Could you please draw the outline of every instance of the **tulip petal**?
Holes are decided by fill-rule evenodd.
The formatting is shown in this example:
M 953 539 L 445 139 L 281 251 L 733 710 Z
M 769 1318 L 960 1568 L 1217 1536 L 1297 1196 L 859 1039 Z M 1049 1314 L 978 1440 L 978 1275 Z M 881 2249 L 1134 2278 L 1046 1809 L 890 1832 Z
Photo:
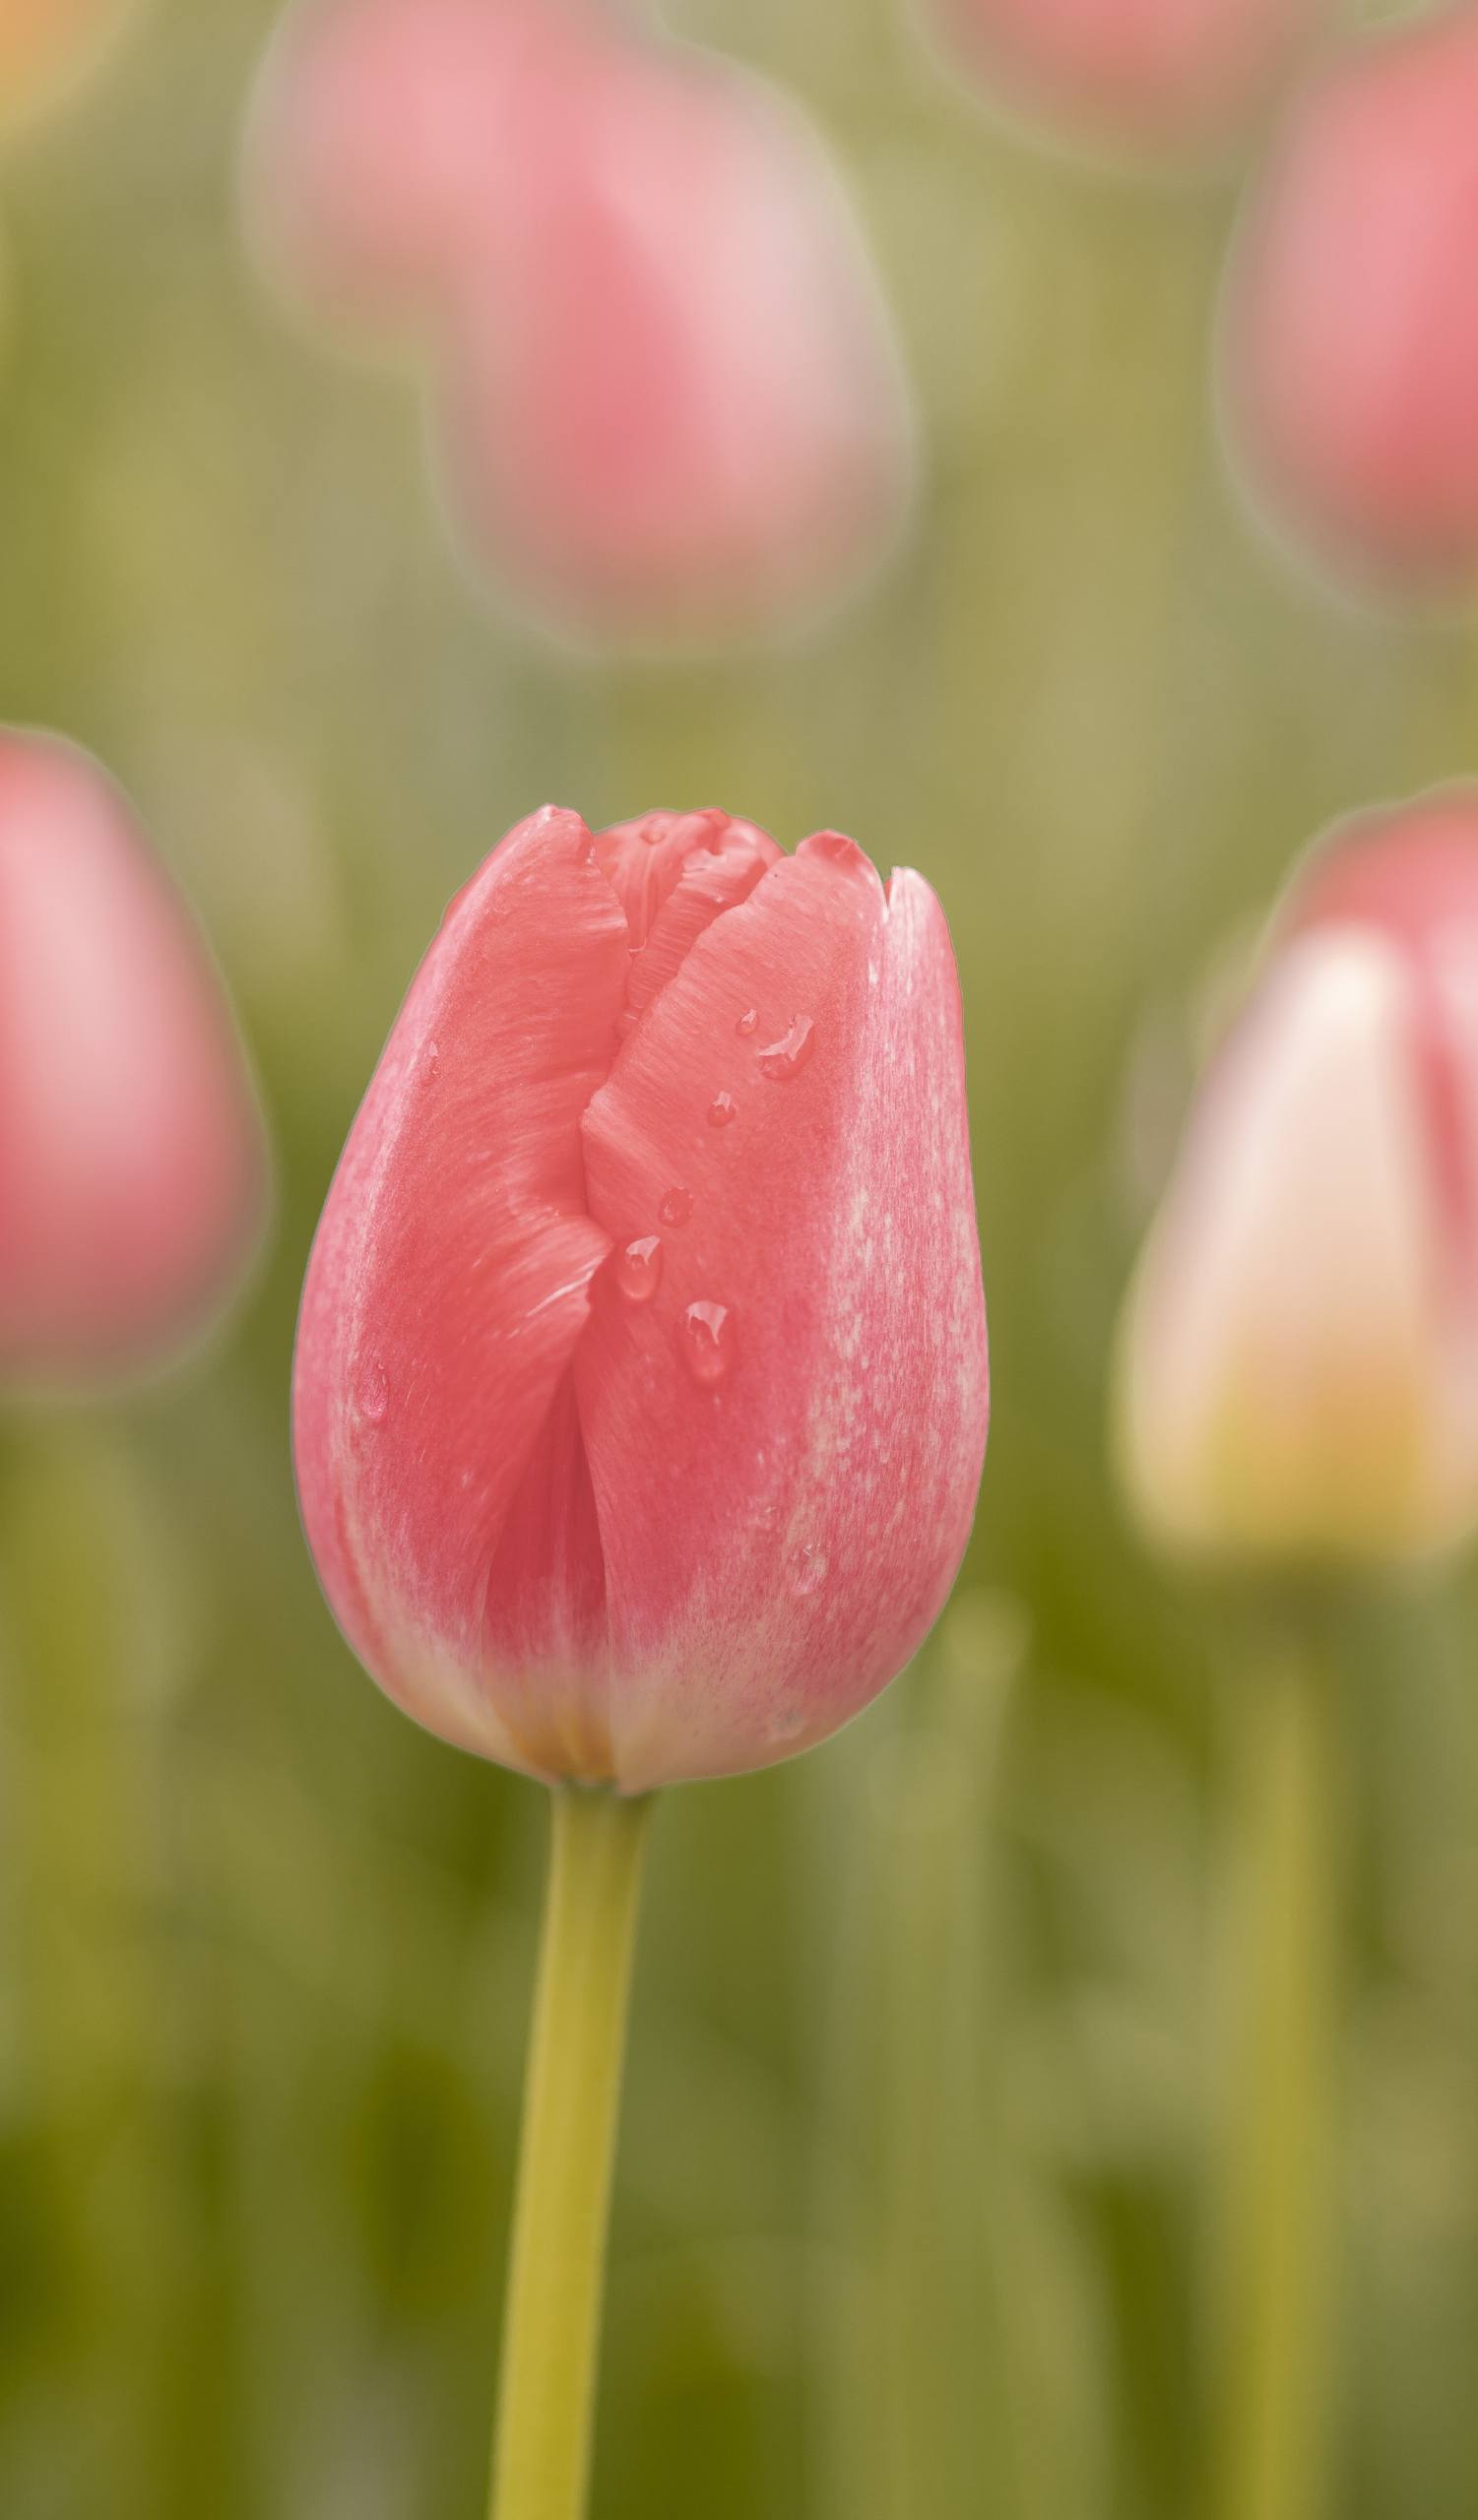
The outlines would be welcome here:
M 1452 781 L 1393 814 L 1388 807 L 1347 818 L 1314 850 L 1283 911 L 1282 931 L 1291 937 L 1345 924 L 1390 940 L 1409 960 L 1416 981 L 1412 1009 L 1435 1176 L 1452 1231 L 1443 1244 L 1455 1297 L 1466 1306 L 1478 1285 L 1478 784 Z
M 421 333 L 480 214 L 488 160 L 499 161 L 511 139 L 504 97 L 518 43 L 518 30 L 482 0 L 305 0 L 283 16 L 258 79 L 247 135 L 243 185 L 248 225 L 262 268 L 289 298 L 372 340 Z
M 943 914 L 921 877 L 901 871 L 887 894 L 854 844 L 824 834 L 769 867 L 750 896 L 706 928 L 626 1042 L 583 1124 L 590 1215 L 616 1245 L 659 1234 L 665 1254 L 656 1295 L 635 1303 L 604 1273 L 573 1369 L 606 1562 L 612 1771 L 625 1790 L 767 1763 L 833 1730 L 891 1677 L 940 1606 L 967 1540 L 986 1433 L 986 1332 L 970 1180 L 957 984 Z
M 1337 925 L 1292 944 L 1213 1079 L 1171 1200 L 1145 1252 L 1128 1319 L 1125 1379 L 1126 1470 L 1144 1514 L 1165 1537 L 1185 1544 L 1306 1553 L 1364 1551 L 1407 1531 L 1421 1549 L 1446 1512 L 1459 1449 L 1472 1452 L 1472 1370 L 1459 1377 L 1437 1324 L 1443 1303 L 1440 1220 L 1424 1161 L 1423 1093 L 1411 977 L 1393 948 L 1371 932 Z
M 54 736 L 0 731 L 0 1374 L 9 1385 L 71 1386 L 160 1359 L 202 1325 L 239 1280 L 264 1220 L 268 1166 L 260 1117 L 219 980 L 187 914 L 155 863 L 125 799 L 90 758 Z
M 698 935 L 721 914 L 747 897 L 764 872 L 782 854 L 773 840 L 755 826 L 713 811 L 690 815 L 655 814 L 597 836 L 597 853 L 625 906 L 634 948 L 627 994 L 626 1027 L 640 1018 L 678 968 Z
M 548 807 L 517 827 L 454 903 L 410 993 L 348 1143 L 309 1266 L 298 1344 L 295 1439 L 304 1526 L 332 1604 L 352 1643 L 385 1687 L 430 1728 L 467 1746 L 540 1772 L 560 1764 L 550 1745 L 591 1724 L 583 1702 L 600 1678 L 575 1679 L 602 1577 L 573 1410 L 557 1405 L 610 1237 L 586 1208 L 579 1117 L 611 1065 L 630 961 L 628 926 L 579 816 Z M 512 1553 L 521 1570 L 515 1595 L 491 1582 Z

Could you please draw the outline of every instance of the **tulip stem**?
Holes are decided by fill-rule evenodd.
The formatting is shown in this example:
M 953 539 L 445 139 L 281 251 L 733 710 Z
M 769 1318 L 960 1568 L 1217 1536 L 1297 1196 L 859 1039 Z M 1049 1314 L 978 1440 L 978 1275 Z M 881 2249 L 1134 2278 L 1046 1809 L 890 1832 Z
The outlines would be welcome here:
M 625 1798 L 609 1790 L 559 1786 L 553 1790 L 551 1855 L 525 2091 L 494 2445 L 490 2520 L 579 2520 L 586 2503 L 609 2205 L 631 1964 L 651 1797 Z
M 1262 1674 L 1237 1674 L 1232 1711 L 1239 1734 L 1223 1983 L 1225 2007 L 1215 2345 L 1218 2404 L 1216 2520 L 1320 2520 L 1325 2501 L 1326 2426 L 1333 2300 L 1334 2177 L 1338 1950 L 1337 1833 L 1338 1771 L 1329 1673 L 1307 1644 L 1284 1651 Z

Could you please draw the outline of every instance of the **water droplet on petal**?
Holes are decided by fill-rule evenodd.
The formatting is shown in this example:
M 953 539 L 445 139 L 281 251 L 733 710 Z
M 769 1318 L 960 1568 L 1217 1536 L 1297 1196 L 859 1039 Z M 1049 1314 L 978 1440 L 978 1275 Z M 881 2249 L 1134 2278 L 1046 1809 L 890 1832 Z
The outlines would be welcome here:
M 725 1379 L 733 1359 L 734 1336 L 732 1311 L 723 1305 L 706 1300 L 688 1304 L 678 1325 L 679 1345 L 683 1359 L 692 1378 L 703 1387 L 712 1387 Z
M 811 1056 L 814 1046 L 814 1024 L 809 1016 L 797 1016 L 782 1039 L 756 1053 L 762 1075 L 776 1081 L 788 1081 L 800 1073 Z
M 735 1031 L 741 1038 L 750 1038 L 757 1029 L 759 1020 L 758 1010 L 751 1007 L 741 1013 L 737 1021 Z
M 671 1228 L 678 1228 L 687 1224 L 693 1214 L 694 1202 L 692 1193 L 684 1187 L 675 1185 L 661 1201 L 658 1213 L 661 1223 Z
M 422 1056 L 422 1073 L 426 1084 L 434 1083 L 439 1075 L 440 1063 L 439 1044 L 432 1039 L 425 1044 Z
M 819 1590 L 827 1574 L 828 1561 L 823 1551 L 811 1545 L 804 1545 L 800 1550 L 792 1573 L 791 1590 L 797 1599 L 808 1599 Z
M 726 1092 L 721 1092 L 714 1099 L 708 1109 L 707 1118 L 709 1126 L 716 1129 L 726 1127 L 737 1115 L 737 1104 L 733 1097 Z
M 768 1737 L 773 1741 L 795 1740 L 804 1729 L 805 1718 L 803 1709 L 792 1707 L 778 1710 L 772 1718 L 768 1727 Z
M 614 1273 L 619 1293 L 630 1303 L 640 1305 L 650 1302 L 660 1287 L 663 1269 L 663 1247 L 660 1237 L 654 1235 L 637 1238 L 627 1244 L 617 1257 Z
M 361 1371 L 357 1388 L 357 1400 L 360 1414 L 370 1424 L 377 1425 L 383 1421 L 388 1408 L 388 1381 L 383 1365 L 377 1360 L 371 1360 Z

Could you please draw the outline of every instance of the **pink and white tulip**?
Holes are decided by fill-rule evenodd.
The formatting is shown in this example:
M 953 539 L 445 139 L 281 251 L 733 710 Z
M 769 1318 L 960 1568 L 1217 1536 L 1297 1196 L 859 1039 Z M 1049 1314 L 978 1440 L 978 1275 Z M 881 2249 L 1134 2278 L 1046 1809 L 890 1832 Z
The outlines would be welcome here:
M 1228 440 L 1255 495 L 1295 539 L 1348 574 L 1417 593 L 1460 589 L 1478 577 L 1478 7 L 1467 3 L 1375 32 L 1337 57 L 1297 105 L 1247 214 L 1228 273 L 1222 339 L 1222 385 Z
M 1465 1538 L 1478 1524 L 1478 788 L 1454 788 L 1338 828 L 1302 872 L 1278 920 L 1264 970 L 1205 1081 L 1131 1292 L 1123 1351 L 1121 1437 L 1127 1481 L 1142 1518 L 1161 1540 L 1234 1560 L 1415 1559 Z
M 453 1742 L 530 1773 L 646 1787 L 763 1766 L 821 1739 L 872 1697 L 915 1652 L 942 1606 L 970 1532 L 989 1417 L 985 1320 L 971 1185 L 957 982 L 947 929 L 929 885 L 905 869 L 885 887 L 853 842 L 820 833 L 787 858 L 761 830 L 719 813 L 654 814 L 592 838 L 576 814 L 549 807 L 514 828 L 452 905 L 396 1023 L 332 1186 L 306 1279 L 295 1368 L 295 1453 L 305 1529 L 332 1609 L 368 1670 L 410 1714 Z
M 248 209 L 263 257 L 293 297 L 372 335 L 422 346 L 433 369 L 440 459 L 455 526 L 492 574 L 565 630 L 640 642 L 730 637 L 782 624 L 846 590 L 893 538 L 912 488 L 912 419 L 895 349 L 868 258 L 826 155 L 802 115 L 763 86 L 695 51 L 642 39 L 577 0 L 304 0 L 281 35 L 262 86 L 248 158 Z
M 266 1166 L 261 1122 L 230 1013 L 204 946 L 111 781 L 85 755 L 51 736 L 0 731 L 0 1388 L 85 1385 L 161 1362 L 207 1325 L 238 1284 L 264 1219 Z
M 926 22 L 951 61 L 997 104 L 1070 140 L 1138 157 L 1184 158 L 1219 153 L 1263 110 L 1292 77 L 1330 14 L 1331 0 L 919 0 Z

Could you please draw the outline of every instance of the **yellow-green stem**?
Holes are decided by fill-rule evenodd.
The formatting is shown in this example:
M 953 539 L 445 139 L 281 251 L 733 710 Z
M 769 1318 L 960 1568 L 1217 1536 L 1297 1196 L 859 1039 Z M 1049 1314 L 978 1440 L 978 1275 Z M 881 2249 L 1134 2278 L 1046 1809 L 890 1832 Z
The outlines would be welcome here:
M 579 2520 L 586 2504 L 609 2203 L 631 1963 L 650 1802 L 596 1789 L 564 1787 L 553 1792 L 551 1858 L 525 2093 L 493 2457 L 490 2520 Z
M 1272 1670 L 1237 1679 L 1238 1772 L 1225 1959 L 1226 2038 L 1222 2099 L 1218 2315 L 1214 2335 L 1218 2396 L 1216 2520 L 1322 2520 L 1326 2493 L 1327 2405 L 1331 2357 L 1338 1948 L 1337 1760 L 1328 1676 L 1308 1647 L 1285 1651 Z

